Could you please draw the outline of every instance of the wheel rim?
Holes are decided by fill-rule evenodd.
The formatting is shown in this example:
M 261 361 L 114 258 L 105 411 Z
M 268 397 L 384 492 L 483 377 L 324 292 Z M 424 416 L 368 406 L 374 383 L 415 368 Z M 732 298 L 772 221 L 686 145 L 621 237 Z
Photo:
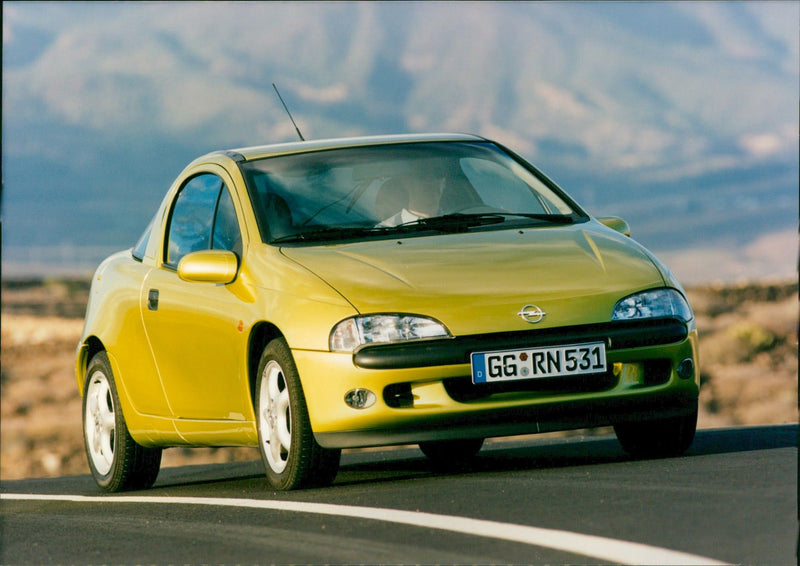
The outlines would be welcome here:
M 89 455 L 95 468 L 100 475 L 107 475 L 111 469 L 114 457 L 116 424 L 115 411 L 111 389 L 107 378 L 101 371 L 97 371 L 91 376 L 86 395 L 86 406 L 84 427 Z
M 291 414 L 289 398 L 289 393 L 281 366 L 275 361 L 270 361 L 266 366 L 262 375 L 260 391 L 260 423 L 262 450 L 271 469 L 276 473 L 280 473 L 285 469 L 289 457 L 291 442 Z

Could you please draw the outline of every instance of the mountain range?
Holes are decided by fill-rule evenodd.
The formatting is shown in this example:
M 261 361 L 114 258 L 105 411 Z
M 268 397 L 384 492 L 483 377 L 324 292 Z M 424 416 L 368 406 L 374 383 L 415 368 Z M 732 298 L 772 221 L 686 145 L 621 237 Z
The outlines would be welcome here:
M 296 134 L 271 86 L 276 82 L 306 138 L 430 131 L 460 131 L 480 134 L 504 143 L 536 164 L 595 215 L 620 214 L 632 225 L 634 237 L 665 259 L 680 278 L 693 281 L 797 275 L 799 6 L 798 2 L 485 2 L 87 3 L 3 2 L 2 181 L 3 275 L 74 270 L 88 273 L 106 252 L 132 246 L 175 176 L 193 158 L 207 151 L 291 140 Z

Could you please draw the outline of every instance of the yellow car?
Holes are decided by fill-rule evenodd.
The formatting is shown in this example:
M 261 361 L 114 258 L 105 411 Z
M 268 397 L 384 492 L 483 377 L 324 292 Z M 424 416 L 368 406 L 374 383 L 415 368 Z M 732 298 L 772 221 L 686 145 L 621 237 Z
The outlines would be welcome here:
M 210 153 L 190 163 L 173 184 L 140 241 L 131 249 L 112 255 L 96 269 L 76 361 L 77 383 L 82 394 L 85 447 L 94 479 L 106 492 L 149 487 L 157 479 L 162 448 L 180 446 L 259 446 L 270 485 L 281 490 L 333 483 L 343 448 L 416 443 L 433 462 L 448 463 L 475 456 L 487 437 L 612 425 L 624 449 L 636 456 L 681 454 L 692 442 L 696 426 L 699 387 L 696 321 L 681 286 L 665 266 L 631 238 L 627 224 L 619 218 L 593 218 L 542 173 L 507 148 L 478 136 L 449 134 L 374 137 L 291 143 Z

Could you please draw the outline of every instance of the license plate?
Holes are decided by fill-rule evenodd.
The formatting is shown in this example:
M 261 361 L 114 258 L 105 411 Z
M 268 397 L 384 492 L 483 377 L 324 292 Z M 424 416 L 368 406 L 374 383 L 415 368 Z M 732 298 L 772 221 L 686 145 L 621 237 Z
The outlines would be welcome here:
M 601 342 L 503 351 L 471 353 L 472 383 L 487 383 L 600 373 L 606 372 L 606 359 L 605 344 Z

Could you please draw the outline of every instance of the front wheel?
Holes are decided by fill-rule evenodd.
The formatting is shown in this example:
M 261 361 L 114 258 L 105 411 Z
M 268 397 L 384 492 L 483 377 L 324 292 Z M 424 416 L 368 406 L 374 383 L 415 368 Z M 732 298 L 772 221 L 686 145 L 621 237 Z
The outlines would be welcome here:
M 100 488 L 108 492 L 115 492 L 139 489 L 146 489 L 152 486 L 156 479 L 159 471 L 162 452 L 161 448 L 147 448 L 140 445 L 130 436 L 122 411 L 116 386 L 109 361 L 105 352 L 100 352 L 89 362 L 83 397 L 83 420 L 84 442 L 88 461 L 93 477 Z
M 263 351 L 259 364 L 255 399 L 259 445 L 268 480 L 272 487 L 279 490 L 289 490 L 304 487 L 331 485 L 338 470 L 341 450 L 323 449 L 314 439 L 299 376 L 287 344 L 283 339 L 276 339 L 269 343 Z
M 635 457 L 662 457 L 677 456 L 685 452 L 691 444 L 695 436 L 698 413 L 696 409 L 690 414 L 685 416 L 642 422 L 635 422 L 615 425 L 614 430 L 619 441 L 625 451 Z

